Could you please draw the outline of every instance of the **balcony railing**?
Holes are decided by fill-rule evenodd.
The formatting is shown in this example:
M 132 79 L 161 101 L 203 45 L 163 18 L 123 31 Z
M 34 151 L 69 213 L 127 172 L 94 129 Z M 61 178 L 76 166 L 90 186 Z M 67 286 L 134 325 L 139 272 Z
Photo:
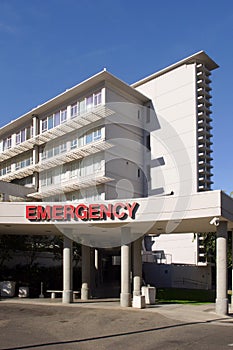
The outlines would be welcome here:
M 35 172 L 41 172 L 48 169 L 83 158 L 90 155 L 106 150 L 112 147 L 112 145 L 104 140 L 100 140 L 93 142 L 84 146 L 71 150 L 63 154 L 58 155 L 54 157 L 47 159 L 36 164 L 31 165 L 9 173 L 5 175 L 0 177 L 0 180 L 4 181 L 9 182 L 15 179 L 20 179 L 31 175 Z
M 93 142 L 84 146 L 71 150 L 66 153 L 62 154 L 56 156 L 42 161 L 35 165 L 35 171 L 40 172 L 57 166 L 60 165 L 71 162 L 75 160 L 78 160 L 90 155 L 106 150 L 112 147 L 112 145 L 104 140 L 99 140 L 94 142 Z
M 96 186 L 104 183 L 112 181 L 113 179 L 106 176 L 105 175 L 103 171 L 98 172 L 100 173 L 93 174 L 89 176 L 81 177 L 73 179 L 70 179 L 66 181 L 56 184 L 48 186 L 47 186 L 38 192 L 32 193 L 31 193 L 27 196 L 30 198 L 41 199 L 55 195 L 63 193 L 66 193 L 74 191 L 92 186 Z
M 58 137 L 66 135 L 68 133 L 76 130 L 90 124 L 114 114 L 114 111 L 104 105 L 100 105 L 102 106 L 95 107 L 91 110 L 81 115 L 79 115 L 72 119 L 68 119 L 66 122 L 55 127 L 24 142 L 20 144 L 6 150 L 0 153 L 0 162 L 9 159 L 18 155 L 31 149 L 36 145 L 41 145 L 54 139 Z

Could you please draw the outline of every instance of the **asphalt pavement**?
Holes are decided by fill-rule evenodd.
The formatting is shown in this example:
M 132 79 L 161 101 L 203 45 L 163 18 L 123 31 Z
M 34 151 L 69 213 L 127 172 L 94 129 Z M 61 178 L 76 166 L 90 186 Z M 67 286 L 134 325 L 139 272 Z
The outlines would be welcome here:
M 162 304 L 150 305 L 145 309 L 121 308 L 117 299 L 92 300 L 85 302 L 78 300 L 71 304 L 66 305 L 61 303 L 61 299 L 22 299 L 14 298 L 0 301 L 0 350 L 33 349 L 43 350 L 104 349 L 123 349 L 144 350 L 161 349 L 172 350 L 177 349 L 181 350 L 185 349 L 228 349 L 233 346 L 233 319 L 231 315 L 221 317 L 214 312 L 214 304 L 191 305 L 171 304 Z

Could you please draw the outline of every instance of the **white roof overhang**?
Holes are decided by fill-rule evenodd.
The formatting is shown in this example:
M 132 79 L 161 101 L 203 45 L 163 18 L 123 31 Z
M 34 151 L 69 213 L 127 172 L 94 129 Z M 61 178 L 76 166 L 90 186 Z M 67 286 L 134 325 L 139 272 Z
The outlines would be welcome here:
M 47 235 L 54 234 L 60 234 L 59 225 L 71 225 L 68 227 L 77 229 L 82 234 L 91 234 L 99 232 L 99 234 L 108 235 L 108 229 L 121 233 L 121 228 L 126 226 L 131 229 L 132 234 L 140 233 L 145 234 L 179 233 L 194 232 L 215 232 L 217 228 L 215 225 L 211 225 L 210 222 L 214 217 L 218 217 L 220 221 L 227 221 L 228 225 L 228 230 L 233 230 L 233 199 L 221 191 L 209 191 L 180 197 L 176 196 L 153 197 L 147 198 L 139 198 L 120 200 L 120 202 L 126 203 L 138 202 L 139 206 L 134 220 L 129 218 L 123 221 L 116 219 L 112 221 L 79 221 L 72 223 L 55 223 L 51 221 L 35 222 L 31 222 L 26 219 L 25 212 L 26 205 L 46 205 L 46 203 L 31 203 L 15 202 L 9 203 L 5 202 L 0 203 L 0 234 L 43 234 Z M 106 201 L 105 204 L 119 202 L 119 201 Z M 57 203 L 50 203 L 51 206 Z M 70 203 L 76 205 L 79 203 Z

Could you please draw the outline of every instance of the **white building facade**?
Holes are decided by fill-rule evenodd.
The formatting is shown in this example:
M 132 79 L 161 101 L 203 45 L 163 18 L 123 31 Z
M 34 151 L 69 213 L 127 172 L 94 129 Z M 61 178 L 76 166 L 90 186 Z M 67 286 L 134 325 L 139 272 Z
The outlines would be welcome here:
M 115 246 L 107 248 L 113 250 L 103 253 L 104 246 L 90 248 L 93 244 L 83 245 L 82 298 L 87 299 L 90 293 L 91 277 L 90 268 L 94 253 L 96 267 L 102 255 L 121 256 L 121 306 L 129 306 L 131 297 L 130 276 L 130 254 L 132 241 L 133 281 L 134 296 L 140 294 L 141 276 L 141 238 L 148 233 L 156 235 L 166 233 L 212 231 L 208 221 L 214 211 L 206 213 L 206 222 L 192 220 L 191 224 L 186 225 L 186 220 L 196 219 L 195 213 L 188 215 L 191 204 L 196 208 L 196 199 L 193 203 L 191 198 L 208 198 L 195 195 L 211 190 L 211 135 L 211 94 L 210 79 L 211 71 L 219 66 L 207 55 L 202 51 L 130 86 L 105 70 L 37 107 L 0 129 L 0 180 L 6 184 L 1 191 L 5 201 L 50 202 L 87 203 L 124 200 L 128 202 L 134 200 L 144 208 L 147 202 L 147 210 L 143 213 L 139 210 L 141 217 L 130 229 L 133 235 L 133 240 L 121 243 L 121 252 Z M 64 234 L 64 265 L 63 300 L 69 303 L 71 294 L 70 263 L 72 240 Z M 120 226 L 123 213 L 127 205 L 120 205 L 115 214 L 118 219 L 115 223 L 122 233 L 127 231 Z M 13 226 L 6 228 L 6 215 L 2 213 L 0 234 L 13 232 Z M 23 196 L 14 195 L 14 191 L 9 191 L 9 184 L 23 186 Z M 94 225 L 83 224 L 77 227 L 77 231 L 92 231 Z M 30 232 L 31 224 L 17 227 L 18 232 Z M 36 222 L 32 234 L 47 222 Z M 107 221 L 102 223 L 104 227 L 103 234 L 109 227 Z M 21 223 L 15 218 L 15 223 L 30 224 L 24 218 Z M 148 227 L 141 228 L 144 222 L 151 222 Z M 57 234 L 57 230 L 51 228 L 49 232 Z M 156 202 L 160 207 L 152 207 Z

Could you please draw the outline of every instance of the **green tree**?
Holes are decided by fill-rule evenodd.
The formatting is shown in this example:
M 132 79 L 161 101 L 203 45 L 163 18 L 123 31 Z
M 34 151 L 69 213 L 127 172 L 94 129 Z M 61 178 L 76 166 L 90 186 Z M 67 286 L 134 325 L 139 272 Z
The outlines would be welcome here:
M 202 233 L 203 239 L 203 245 L 204 245 L 207 257 L 207 261 L 211 262 L 215 264 L 216 262 L 216 233 Z M 232 234 L 228 234 L 227 249 L 227 266 L 230 267 L 232 266 Z

